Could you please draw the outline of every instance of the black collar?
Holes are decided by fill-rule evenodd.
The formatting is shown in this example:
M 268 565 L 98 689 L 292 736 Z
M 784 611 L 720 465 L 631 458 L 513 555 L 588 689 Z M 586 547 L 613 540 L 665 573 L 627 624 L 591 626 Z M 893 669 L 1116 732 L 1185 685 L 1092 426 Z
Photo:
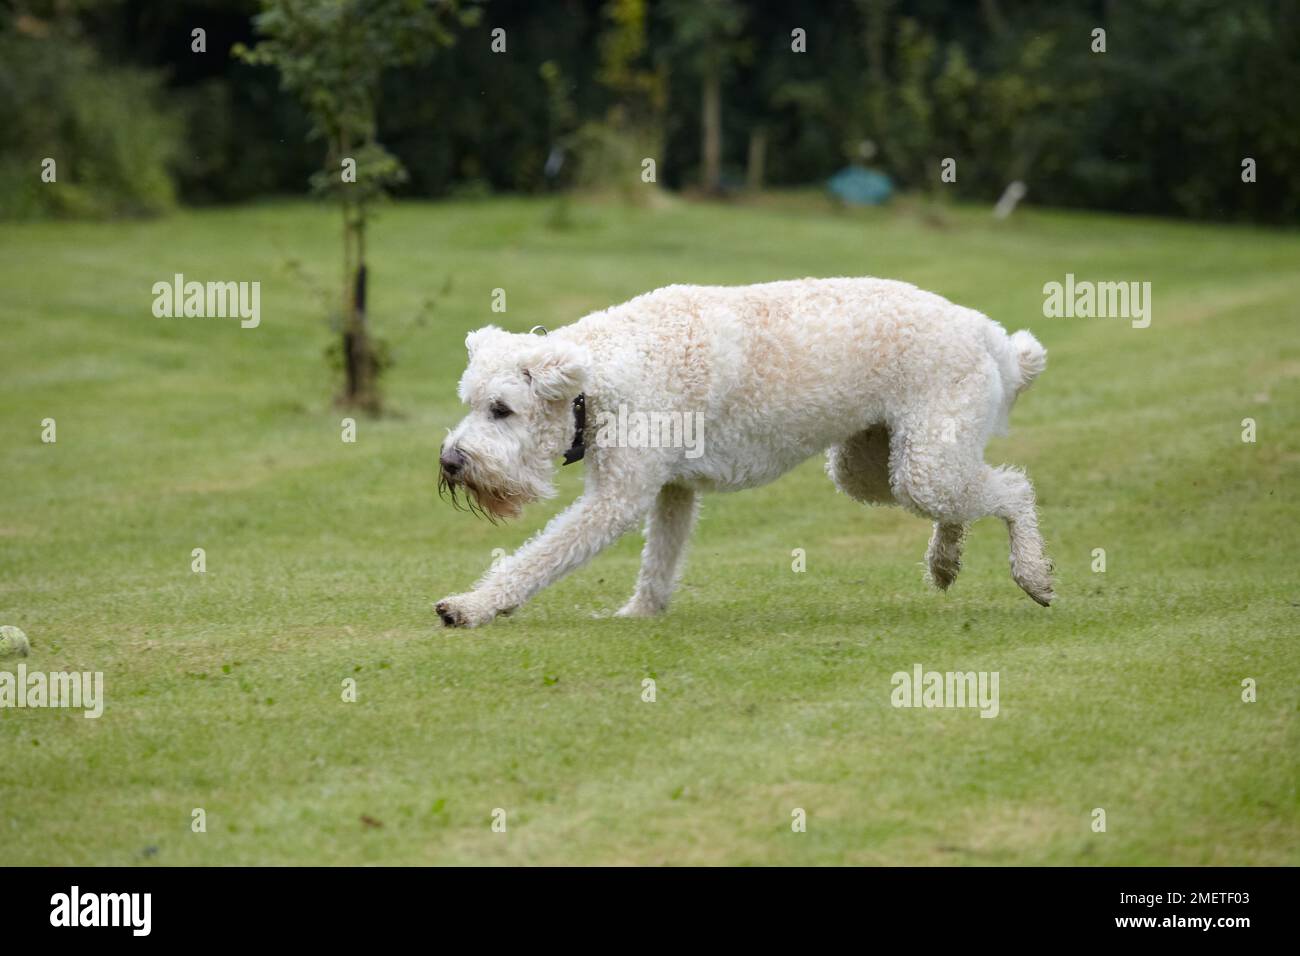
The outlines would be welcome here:
M 585 458 L 585 393 L 580 393 L 573 401 L 573 411 L 575 427 L 575 432 L 572 444 L 564 453 L 564 465 L 568 465 Z

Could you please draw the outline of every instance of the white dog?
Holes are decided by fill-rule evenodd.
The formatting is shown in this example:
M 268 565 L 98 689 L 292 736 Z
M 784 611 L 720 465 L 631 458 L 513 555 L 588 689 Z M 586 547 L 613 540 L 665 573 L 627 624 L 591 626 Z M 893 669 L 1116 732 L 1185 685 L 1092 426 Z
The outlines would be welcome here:
M 646 542 L 635 593 L 618 614 L 637 617 L 663 612 L 673 591 L 702 491 L 735 491 L 771 482 L 815 453 L 827 450 L 827 472 L 838 488 L 861 503 L 897 503 L 935 522 L 926 558 L 932 583 L 945 590 L 957 576 L 966 525 L 993 514 L 1009 526 L 1012 577 L 1034 600 L 1046 606 L 1054 597 L 1031 484 L 1021 470 L 986 465 L 982 454 L 991 435 L 1002 432 L 1014 399 L 1045 369 L 1046 351 L 1027 330 L 1010 334 L 989 318 L 905 283 L 874 279 L 806 279 L 739 287 L 670 286 L 588 316 L 549 335 L 511 334 L 490 326 L 467 336 L 469 363 L 458 390 L 469 411 L 442 446 L 440 486 L 491 518 L 517 515 L 523 503 L 554 494 L 550 476 L 555 458 L 587 459 L 583 496 L 512 555 L 498 561 L 470 591 L 438 601 L 436 611 L 447 626 L 477 626 L 515 608 L 646 520 Z M 693 449 L 676 440 L 683 420 L 704 423 Z M 612 428 L 630 419 L 669 427 Z

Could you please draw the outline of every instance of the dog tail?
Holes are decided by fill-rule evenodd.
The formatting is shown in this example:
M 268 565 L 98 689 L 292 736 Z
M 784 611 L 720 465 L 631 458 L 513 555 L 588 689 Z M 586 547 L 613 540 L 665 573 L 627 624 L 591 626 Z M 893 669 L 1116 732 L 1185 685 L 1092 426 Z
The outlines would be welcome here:
M 1047 351 L 1030 331 L 1020 330 L 1010 335 L 1010 342 L 1015 355 L 1018 380 L 1015 384 L 1015 394 L 1017 395 L 1026 390 L 1045 369 L 1047 362 Z

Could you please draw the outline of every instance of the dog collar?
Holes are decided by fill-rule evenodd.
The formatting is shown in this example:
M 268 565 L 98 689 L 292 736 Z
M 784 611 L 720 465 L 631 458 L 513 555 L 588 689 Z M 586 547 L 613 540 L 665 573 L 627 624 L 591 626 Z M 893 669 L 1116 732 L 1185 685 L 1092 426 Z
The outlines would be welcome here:
M 573 411 L 575 427 L 575 434 L 571 445 L 564 453 L 564 465 L 568 465 L 585 458 L 585 393 L 580 393 L 573 401 Z

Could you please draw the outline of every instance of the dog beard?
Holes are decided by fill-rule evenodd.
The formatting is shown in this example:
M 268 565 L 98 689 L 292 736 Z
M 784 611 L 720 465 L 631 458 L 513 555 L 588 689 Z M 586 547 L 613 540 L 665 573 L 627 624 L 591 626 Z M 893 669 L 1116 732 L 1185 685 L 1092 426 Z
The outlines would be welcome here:
M 440 497 L 451 502 L 458 510 L 467 511 L 495 524 L 504 519 L 517 518 L 527 503 L 554 496 L 555 488 L 544 474 L 525 469 L 514 475 L 503 475 L 474 453 L 466 454 L 463 448 L 459 450 L 464 460 L 463 468 L 454 476 L 448 475 L 445 470 L 439 468 L 438 489 Z
M 453 478 L 440 470 L 438 484 L 439 496 L 449 501 L 459 510 L 468 511 L 493 523 L 501 519 L 517 518 L 527 503 L 554 495 L 554 489 L 546 482 L 511 481 L 503 484 L 496 480 L 486 481 L 471 459 L 466 471 Z
M 506 494 L 461 481 L 453 481 L 440 474 L 438 485 L 439 496 L 450 501 L 457 510 L 467 511 L 497 524 L 498 520 L 518 517 L 525 502 L 522 496 Z

